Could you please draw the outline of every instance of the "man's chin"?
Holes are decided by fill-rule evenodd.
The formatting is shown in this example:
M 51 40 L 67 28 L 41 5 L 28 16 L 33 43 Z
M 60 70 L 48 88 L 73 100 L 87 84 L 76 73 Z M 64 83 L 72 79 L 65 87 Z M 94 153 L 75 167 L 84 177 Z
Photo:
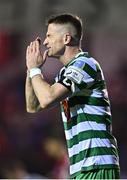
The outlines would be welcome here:
M 48 53 L 48 57 L 56 58 L 56 55 L 52 54 L 53 53 Z
M 48 57 L 52 57 L 52 54 L 48 52 L 47 56 L 48 54 Z
M 50 53 L 52 52 L 48 51 L 48 57 L 55 58 L 59 58 L 60 56 L 61 55 Z
M 52 54 L 49 49 L 47 55 L 49 56 L 47 57 L 52 57 Z

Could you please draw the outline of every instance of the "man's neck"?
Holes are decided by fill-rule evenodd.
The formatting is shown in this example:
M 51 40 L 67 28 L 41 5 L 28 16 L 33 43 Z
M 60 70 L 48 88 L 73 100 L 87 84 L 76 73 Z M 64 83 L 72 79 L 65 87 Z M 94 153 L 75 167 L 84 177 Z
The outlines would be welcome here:
M 61 56 L 59 60 L 65 65 L 69 63 L 76 55 L 82 51 L 79 47 L 74 47 L 76 48 L 72 47 L 67 47 L 69 48 L 66 48 L 64 55 Z

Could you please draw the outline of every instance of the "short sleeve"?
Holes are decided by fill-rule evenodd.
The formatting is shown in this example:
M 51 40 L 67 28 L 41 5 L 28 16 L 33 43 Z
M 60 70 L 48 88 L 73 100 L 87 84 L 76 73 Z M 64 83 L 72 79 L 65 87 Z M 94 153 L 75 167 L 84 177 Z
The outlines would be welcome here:
M 65 68 L 63 68 L 63 70 L 62 68 L 60 72 L 55 79 L 56 82 L 61 84 L 66 87 L 69 91 L 71 91 L 72 81 L 69 79 L 64 75 L 65 71 Z
M 97 72 L 96 71 L 96 66 L 91 57 L 90 61 L 89 58 L 81 57 L 76 59 L 75 60 L 75 61 L 66 68 L 64 70 L 61 74 L 59 79 L 59 83 L 63 84 L 65 86 L 70 90 L 73 92 L 79 91 L 83 89 L 88 88 L 95 82 Z

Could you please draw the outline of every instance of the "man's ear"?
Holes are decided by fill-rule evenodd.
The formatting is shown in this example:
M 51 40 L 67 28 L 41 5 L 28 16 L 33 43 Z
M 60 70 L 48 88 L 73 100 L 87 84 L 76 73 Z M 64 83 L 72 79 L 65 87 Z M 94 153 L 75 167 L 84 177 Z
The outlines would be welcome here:
M 64 44 L 67 45 L 71 43 L 71 35 L 69 34 L 65 34 L 64 37 Z

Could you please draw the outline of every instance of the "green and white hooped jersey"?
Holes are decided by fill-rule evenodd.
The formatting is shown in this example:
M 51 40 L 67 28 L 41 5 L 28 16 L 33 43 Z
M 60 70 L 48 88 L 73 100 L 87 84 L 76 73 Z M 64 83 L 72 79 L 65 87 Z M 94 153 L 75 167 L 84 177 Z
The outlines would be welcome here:
M 82 171 L 88 171 L 93 169 L 110 168 L 119 168 L 119 161 L 118 157 L 116 141 L 114 137 L 111 132 L 111 117 L 110 104 L 104 78 L 103 73 L 99 64 L 94 58 L 88 56 L 88 54 L 84 52 L 81 52 L 66 66 L 62 68 L 56 78 L 56 82 L 60 83 L 70 90 L 72 92 L 71 96 L 66 99 L 61 103 L 62 115 L 67 143 L 70 162 L 70 173 L 71 177 L 78 175 Z

